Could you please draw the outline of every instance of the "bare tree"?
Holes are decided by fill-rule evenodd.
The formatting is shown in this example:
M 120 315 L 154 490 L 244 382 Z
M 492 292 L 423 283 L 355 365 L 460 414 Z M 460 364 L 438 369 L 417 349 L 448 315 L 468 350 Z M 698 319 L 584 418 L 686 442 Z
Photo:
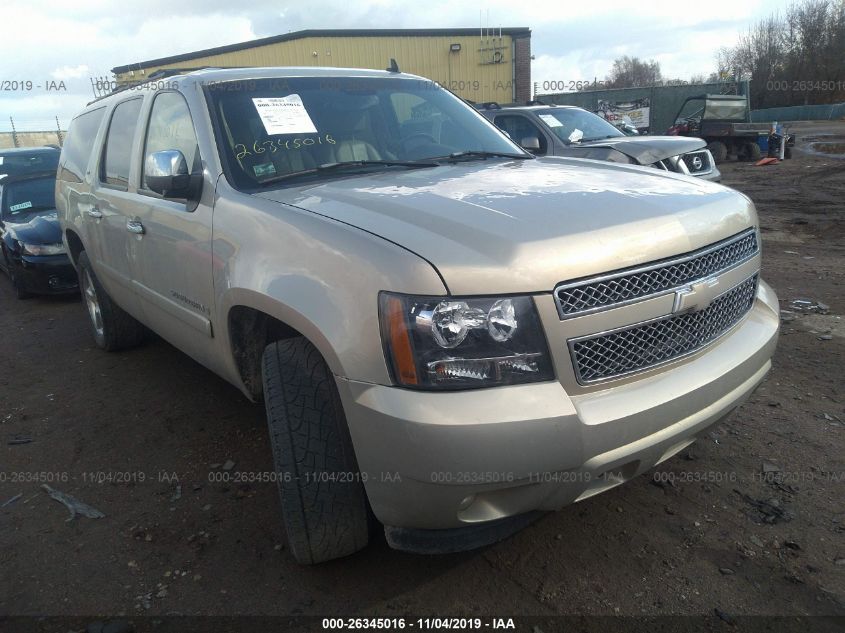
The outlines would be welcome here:
M 783 17 L 776 13 L 761 20 L 740 37 L 736 46 L 718 51 L 717 60 L 720 75 L 730 75 L 733 79 L 750 79 L 753 108 L 807 104 L 830 103 L 845 100 L 845 0 L 804 0 L 790 6 Z
M 607 81 L 609 86 L 614 88 L 641 87 L 659 85 L 663 82 L 659 63 L 654 60 L 645 61 L 635 57 L 624 56 L 615 60 Z

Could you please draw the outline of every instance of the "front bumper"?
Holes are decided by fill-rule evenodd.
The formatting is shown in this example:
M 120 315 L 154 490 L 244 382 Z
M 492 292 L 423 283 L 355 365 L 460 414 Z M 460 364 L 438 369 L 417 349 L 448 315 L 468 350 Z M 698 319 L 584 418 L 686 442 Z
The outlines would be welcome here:
M 15 276 L 22 288 L 27 292 L 38 294 L 64 294 L 78 292 L 78 278 L 69 258 L 65 253 L 58 255 L 44 255 L 38 256 L 24 255 L 17 261 L 13 262 Z
M 779 327 L 778 304 L 774 291 L 761 281 L 754 307 L 730 333 L 692 356 L 668 365 L 664 371 L 570 396 L 559 381 L 448 393 L 424 392 L 337 379 L 356 454 L 371 506 L 378 519 L 387 526 L 424 529 L 442 529 L 469 526 L 539 510 L 556 510 L 616 486 L 648 470 L 690 445 L 700 435 L 729 414 L 751 394 L 770 369 Z
M 722 175 L 718 168 L 714 165 L 711 171 L 705 174 L 701 175 L 695 174 L 690 174 L 705 180 L 715 182 L 721 182 Z

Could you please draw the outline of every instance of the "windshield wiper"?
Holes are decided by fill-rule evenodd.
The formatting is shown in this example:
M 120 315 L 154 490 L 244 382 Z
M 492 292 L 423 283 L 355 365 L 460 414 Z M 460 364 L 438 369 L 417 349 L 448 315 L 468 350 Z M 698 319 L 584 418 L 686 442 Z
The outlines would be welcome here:
M 356 168 L 374 166 L 418 168 L 433 167 L 441 166 L 438 163 L 425 160 L 417 161 L 383 160 L 355 160 L 322 164 L 313 168 L 282 174 L 260 182 L 261 186 L 302 176 L 310 175 Z
M 578 143 L 578 144 L 598 141 L 605 140 L 613 138 L 620 138 L 620 136 L 614 135 L 606 135 L 608 136 L 603 136 L 591 138 L 582 138 L 577 141 L 573 141 L 570 143 Z
M 455 161 L 478 158 L 501 157 L 519 159 L 533 159 L 534 157 L 530 154 L 519 154 L 506 152 L 471 150 L 454 152 L 446 156 L 436 157 L 431 158 L 430 160 L 440 160 Z

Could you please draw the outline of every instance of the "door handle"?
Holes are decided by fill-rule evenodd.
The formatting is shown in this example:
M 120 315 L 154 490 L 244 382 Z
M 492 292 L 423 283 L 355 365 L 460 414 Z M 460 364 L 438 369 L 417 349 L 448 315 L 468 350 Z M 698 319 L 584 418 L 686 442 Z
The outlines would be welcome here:
M 145 234 L 145 230 L 142 224 L 139 220 L 128 220 L 126 224 L 126 229 L 131 233 L 141 235 Z
M 103 217 L 103 213 L 96 207 L 93 207 L 87 210 L 87 214 L 91 217 L 96 219 L 100 219 Z

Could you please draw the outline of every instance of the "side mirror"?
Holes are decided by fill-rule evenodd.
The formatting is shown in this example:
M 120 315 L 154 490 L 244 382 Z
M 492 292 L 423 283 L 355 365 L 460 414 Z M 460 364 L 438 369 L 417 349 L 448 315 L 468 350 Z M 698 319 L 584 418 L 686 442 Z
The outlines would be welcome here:
M 525 137 L 521 139 L 520 145 L 527 151 L 534 153 L 540 151 L 540 145 L 539 138 L 535 137 Z
M 185 198 L 189 197 L 191 186 L 191 179 L 185 157 L 180 150 L 164 150 L 149 154 L 146 158 L 144 166 L 144 179 L 148 188 L 168 198 Z

